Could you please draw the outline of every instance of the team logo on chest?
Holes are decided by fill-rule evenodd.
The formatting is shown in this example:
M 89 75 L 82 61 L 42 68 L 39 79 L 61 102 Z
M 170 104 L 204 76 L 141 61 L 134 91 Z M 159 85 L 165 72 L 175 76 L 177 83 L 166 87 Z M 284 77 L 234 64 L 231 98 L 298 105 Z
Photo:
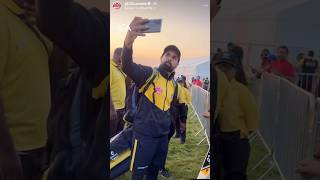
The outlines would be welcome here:
M 155 92 L 156 94 L 160 94 L 164 91 L 163 90 L 162 88 L 158 86 L 159 87 L 155 87 Z

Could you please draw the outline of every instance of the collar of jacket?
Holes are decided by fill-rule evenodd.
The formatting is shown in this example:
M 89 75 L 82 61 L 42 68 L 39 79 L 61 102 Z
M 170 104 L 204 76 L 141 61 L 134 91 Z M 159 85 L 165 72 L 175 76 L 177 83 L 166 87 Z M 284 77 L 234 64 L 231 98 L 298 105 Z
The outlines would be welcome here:
M 174 78 L 175 72 L 169 72 L 165 70 L 162 66 L 159 66 L 158 69 L 159 73 L 165 78 L 168 80 L 172 80 Z

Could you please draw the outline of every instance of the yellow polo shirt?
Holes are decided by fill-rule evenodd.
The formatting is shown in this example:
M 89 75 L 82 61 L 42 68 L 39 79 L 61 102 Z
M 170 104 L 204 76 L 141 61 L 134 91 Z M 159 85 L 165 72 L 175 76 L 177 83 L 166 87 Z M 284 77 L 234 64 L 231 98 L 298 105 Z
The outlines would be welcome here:
M 10 0 L 0 0 L 0 88 L 0 97 L 4 107 L 6 122 L 9 128 L 15 147 L 17 151 L 23 151 L 36 149 L 45 146 L 47 138 L 47 117 L 49 112 L 50 102 L 50 86 L 49 77 L 48 54 L 43 44 L 31 29 L 26 25 L 13 13 L 18 14 L 24 13 L 22 9 Z
M 227 78 L 223 72 L 217 68 L 216 67 L 217 77 L 217 102 L 216 107 L 212 108 L 216 108 L 215 112 L 215 118 L 218 118 L 218 120 L 220 124 L 224 124 L 226 122 L 231 122 L 235 121 L 238 117 L 239 115 L 239 111 L 238 106 L 235 105 L 236 100 L 235 95 L 231 93 L 230 83 L 229 82 Z M 212 92 L 210 93 L 214 93 L 216 92 Z
M 189 89 L 186 88 L 178 83 L 178 102 L 182 104 L 183 103 L 187 105 L 187 104 L 191 104 L 191 94 L 189 90 Z
M 115 109 L 117 110 L 125 108 L 126 86 L 126 81 L 125 83 L 126 76 L 124 72 L 122 72 L 122 71 L 112 59 L 110 62 L 110 85 L 112 102 L 114 106 Z
M 238 116 L 235 120 L 231 121 L 226 120 L 222 119 L 220 126 L 222 132 L 230 132 L 240 130 L 241 139 L 242 138 L 248 137 L 250 131 L 254 131 L 258 129 L 259 125 L 259 116 L 258 107 L 255 101 L 254 97 L 247 87 L 240 83 L 234 79 L 230 82 L 230 86 L 231 90 L 228 96 L 232 96 L 235 100 L 234 102 L 237 107 L 238 111 Z M 227 110 L 230 107 L 226 107 Z M 231 113 L 233 112 L 228 112 Z

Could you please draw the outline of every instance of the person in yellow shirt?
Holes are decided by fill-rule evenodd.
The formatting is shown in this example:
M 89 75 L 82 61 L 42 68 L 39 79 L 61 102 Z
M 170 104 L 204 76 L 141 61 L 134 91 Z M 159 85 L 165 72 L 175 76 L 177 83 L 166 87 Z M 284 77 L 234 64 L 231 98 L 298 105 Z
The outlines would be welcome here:
M 212 76 L 215 77 L 212 81 L 212 93 L 213 99 L 211 102 L 211 108 L 208 112 L 204 112 L 203 115 L 206 118 L 210 119 L 211 123 L 213 123 L 213 129 L 210 130 L 213 135 L 213 150 L 214 158 L 215 168 L 213 168 L 212 176 L 216 179 L 220 179 L 221 175 L 222 160 L 221 144 L 220 126 L 219 122 L 218 117 L 230 122 L 238 120 L 239 112 L 238 107 L 236 104 L 236 100 L 235 96 L 231 91 L 230 84 L 227 78 L 223 72 L 217 68 L 213 66 L 211 69 Z M 213 115 L 213 118 L 210 118 L 210 114 Z
M 188 104 L 192 103 L 191 102 L 191 97 L 190 92 L 187 88 L 186 82 L 185 82 L 183 78 L 180 78 L 176 81 L 178 82 L 178 86 L 179 98 L 176 106 L 177 110 L 177 115 L 175 118 L 176 133 L 175 137 L 178 138 L 180 138 L 180 143 L 183 144 L 185 143 L 186 139 L 186 124 L 188 112 Z
M 47 139 L 47 118 L 49 113 L 50 103 L 49 57 L 51 53 L 50 48 L 51 43 L 44 38 L 38 31 L 35 25 L 34 17 L 30 15 L 35 14 L 29 7 L 34 7 L 34 1 L 30 0 L 22 0 L 18 1 L 12 0 L 0 0 L 0 20 L 1 24 L 0 29 L 0 105 L 1 109 L 0 114 L 0 179 L 31 180 L 39 180 L 41 177 L 41 169 L 43 164 L 44 150 Z
M 126 76 L 124 72 L 122 71 L 121 66 L 121 56 L 122 48 L 116 48 L 114 52 L 112 60 L 110 62 L 110 81 L 111 97 L 113 106 L 117 113 L 117 118 L 114 119 L 116 120 L 110 121 L 110 137 L 112 137 L 121 131 L 124 127 L 124 123 L 123 118 L 125 111 L 126 86 Z
M 259 115 L 258 108 L 253 95 L 246 86 L 236 80 L 236 74 L 240 67 L 240 62 L 236 55 L 232 53 L 224 53 L 222 56 L 215 64 L 226 76 L 230 83 L 230 91 L 228 95 L 233 97 L 238 108 L 238 115 L 236 119 L 228 119 L 224 117 L 224 114 L 218 117 L 218 121 L 220 130 L 220 138 L 219 145 L 221 149 L 221 163 L 224 174 L 222 175 L 223 179 L 247 179 L 246 171 L 249 158 L 250 154 L 250 147 L 248 137 L 251 133 L 257 130 L 259 125 Z M 228 110 L 228 107 L 225 108 Z

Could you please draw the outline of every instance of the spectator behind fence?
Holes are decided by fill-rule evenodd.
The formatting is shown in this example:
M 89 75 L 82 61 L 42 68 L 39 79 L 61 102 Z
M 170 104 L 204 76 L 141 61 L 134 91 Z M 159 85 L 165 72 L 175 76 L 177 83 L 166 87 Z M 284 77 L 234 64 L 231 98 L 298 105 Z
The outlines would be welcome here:
M 302 62 L 305 57 L 305 54 L 303 53 L 299 53 L 296 58 L 296 62 L 295 66 L 296 70 L 297 73 L 301 73 L 302 72 L 301 67 Z
M 271 55 L 269 50 L 267 49 L 263 49 L 260 56 L 261 60 L 261 70 L 262 72 L 266 71 L 270 71 L 271 65 L 270 55 Z
M 34 22 L 35 17 L 31 16 L 36 13 L 31 9 L 35 9 L 34 1 L 28 1 L 0 0 L 0 19 L 1 23 L 0 30 L 0 77 L 1 81 L 0 102 L 0 179 L 29 180 L 40 180 L 41 178 L 44 159 L 44 152 L 47 139 L 47 118 L 49 113 L 50 101 L 49 59 L 52 51 L 52 44 L 41 34 L 36 29 Z M 33 7 L 29 9 L 26 7 Z
M 318 60 L 314 58 L 314 51 L 309 51 L 306 57 L 305 57 L 299 61 L 298 68 L 301 69 L 302 74 L 303 72 L 301 79 L 301 87 L 306 90 L 310 92 L 312 91 L 312 89 L 314 82 L 315 76 L 319 69 Z
M 203 84 L 203 89 L 208 90 L 209 88 L 209 81 L 208 77 L 204 79 Z
M 289 49 L 285 46 L 279 46 L 277 50 L 277 59 L 278 60 L 271 62 L 271 67 L 270 72 L 279 76 L 283 77 L 292 82 L 295 82 L 296 72 L 295 74 L 295 69 L 292 64 L 288 61 Z
M 196 78 L 192 77 L 191 82 L 193 84 L 195 84 L 195 79 Z
M 202 87 L 202 81 L 200 80 L 200 76 L 197 76 L 195 80 L 194 79 L 194 84 L 200 87 Z
M 124 123 L 123 118 L 125 111 L 126 86 L 126 76 L 124 72 L 122 71 L 121 66 L 121 56 L 122 48 L 116 48 L 114 52 L 113 58 L 110 62 L 110 91 L 113 104 L 114 107 L 117 112 L 117 120 L 115 121 L 110 121 L 110 137 L 112 137 L 121 131 L 124 127 Z
M 301 68 L 302 73 L 316 73 L 318 69 L 319 65 L 318 67 L 318 61 L 314 56 L 314 50 L 313 52 L 312 50 L 308 52 L 307 56 L 304 57 L 299 60 L 298 68 Z
M 249 135 L 258 129 L 259 123 L 259 118 L 258 107 L 256 103 L 253 95 L 247 87 L 241 83 L 236 80 L 237 71 L 240 71 L 241 65 L 238 59 L 237 55 L 230 53 L 224 53 L 220 60 L 218 60 L 215 64 L 220 70 L 224 72 L 230 83 L 230 87 L 231 89 L 230 93 L 234 95 L 239 114 L 238 118 L 233 121 L 229 121 L 222 116 L 218 118 L 220 126 L 221 131 L 219 140 L 217 140 L 221 149 L 222 163 L 222 168 L 224 172 L 222 175 L 223 179 L 247 179 L 246 171 L 250 154 L 250 147 L 248 137 Z

